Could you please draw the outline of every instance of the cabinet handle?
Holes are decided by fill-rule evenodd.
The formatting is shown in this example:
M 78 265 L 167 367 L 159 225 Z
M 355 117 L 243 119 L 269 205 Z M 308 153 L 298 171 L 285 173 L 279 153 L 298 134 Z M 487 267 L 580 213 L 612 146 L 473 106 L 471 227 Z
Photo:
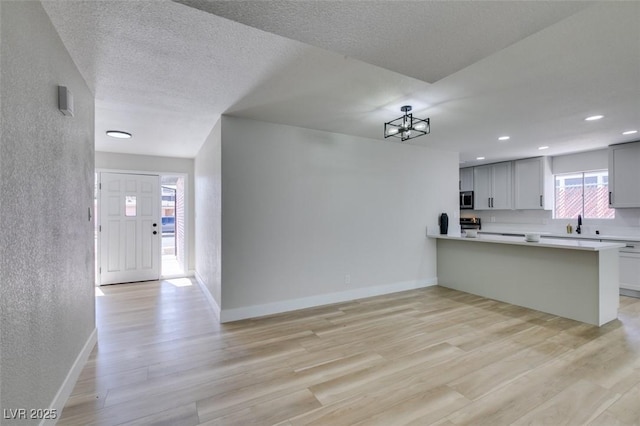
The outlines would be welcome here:
M 488 206 L 490 209 L 491 205 L 491 197 L 489 197 L 488 200 Z
M 540 207 L 543 207 L 543 195 L 540 195 Z
M 613 204 L 612 203 L 612 193 L 613 192 L 609 191 L 609 205 Z
M 493 209 L 494 205 L 494 199 L 495 198 L 491 197 L 491 206 Z

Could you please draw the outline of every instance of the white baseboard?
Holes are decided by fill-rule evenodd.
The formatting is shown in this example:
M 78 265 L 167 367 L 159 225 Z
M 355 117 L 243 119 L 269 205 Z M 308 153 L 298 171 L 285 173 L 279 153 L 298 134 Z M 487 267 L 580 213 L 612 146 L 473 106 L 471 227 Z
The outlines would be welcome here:
M 620 284 L 620 288 L 621 290 L 623 289 L 636 291 L 640 291 L 640 285 L 639 285 L 624 283 L 625 284 Z
M 372 287 L 364 287 L 342 292 L 337 292 L 301 298 L 245 307 L 230 309 L 222 309 L 219 314 L 220 322 L 222 323 L 257 317 L 325 305 L 404 291 L 437 285 L 437 278 L 430 278 L 432 279 L 400 282 Z
M 57 414 L 57 418 L 59 418 L 66 403 L 76 383 L 78 378 L 88 359 L 97 341 L 97 328 L 94 328 L 81 351 L 74 362 L 65 379 L 54 398 L 50 406 L 51 410 L 56 410 Z M 43 420 L 40 422 L 40 426 L 49 425 L 54 425 L 57 423 L 57 419 L 52 419 L 48 420 Z
M 220 322 L 221 316 L 221 309 L 217 302 L 210 292 L 201 276 L 194 270 L 194 276 L 198 284 L 209 303 L 214 311 L 215 314 Z

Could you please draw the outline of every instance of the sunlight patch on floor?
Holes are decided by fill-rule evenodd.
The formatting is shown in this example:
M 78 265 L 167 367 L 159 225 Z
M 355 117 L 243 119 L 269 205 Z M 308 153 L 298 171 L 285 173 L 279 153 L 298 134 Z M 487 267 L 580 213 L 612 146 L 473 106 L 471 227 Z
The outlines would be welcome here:
M 192 281 L 188 278 L 176 278 L 178 279 L 174 279 L 164 280 L 167 282 L 175 286 L 176 287 L 181 287 L 192 286 Z

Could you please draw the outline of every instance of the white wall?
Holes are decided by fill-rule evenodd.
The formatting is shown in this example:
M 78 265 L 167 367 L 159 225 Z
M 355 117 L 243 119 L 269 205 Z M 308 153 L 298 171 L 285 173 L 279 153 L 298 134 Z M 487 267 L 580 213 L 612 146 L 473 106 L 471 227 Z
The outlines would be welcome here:
M 88 209 L 93 207 L 94 135 L 94 98 L 55 31 L 40 2 L 1 2 L 0 55 L 2 61 L 0 73 L 1 113 L 2 119 L 0 151 L 0 348 L 0 409 L 60 408 L 77 377 L 71 373 L 82 367 L 82 354 L 91 350 L 95 338 L 93 222 L 88 218 Z M 75 117 L 64 117 L 58 109 L 57 84 L 68 86 L 73 95 L 75 103 Z M 2 424 L 39 424 L 38 420 L 3 420 Z
M 458 154 L 388 141 L 366 139 L 275 124 L 222 116 L 222 318 L 235 318 L 249 315 L 296 308 L 332 299 L 325 295 L 345 295 L 362 296 L 436 283 L 436 243 L 425 238 L 425 227 L 436 227 L 438 215 L 445 211 L 456 223 L 458 210 L 457 176 L 458 172 Z M 350 284 L 345 284 L 345 275 L 350 275 Z
M 559 156 L 553 157 L 552 162 L 552 173 L 557 174 L 588 171 L 608 169 L 608 149 L 603 149 L 601 150 L 597 150 Z
M 204 285 L 206 290 L 212 298 L 219 312 L 221 304 L 221 193 L 221 123 L 219 119 L 196 156 L 195 163 L 196 227 L 196 275 L 199 281 Z
M 190 159 L 138 155 L 103 152 L 95 152 L 95 165 L 96 169 L 120 170 L 125 171 L 139 171 L 154 172 L 166 174 L 179 173 L 188 175 L 187 182 L 187 201 L 188 253 L 188 269 L 192 272 L 195 268 L 195 209 L 194 160 Z

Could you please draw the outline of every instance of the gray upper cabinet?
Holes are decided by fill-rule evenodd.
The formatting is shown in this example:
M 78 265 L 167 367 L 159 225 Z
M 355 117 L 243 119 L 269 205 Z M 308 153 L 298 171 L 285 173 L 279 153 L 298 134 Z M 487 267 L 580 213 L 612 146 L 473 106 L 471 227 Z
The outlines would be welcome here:
M 472 167 L 467 168 L 463 168 L 459 170 L 459 191 L 474 191 L 474 172 Z
M 613 145 L 609 147 L 609 206 L 615 208 L 636 208 L 640 207 L 640 143 L 631 143 L 627 144 Z
M 520 210 L 551 210 L 553 207 L 553 176 L 551 170 L 551 161 L 549 157 L 538 157 L 528 159 L 518 160 L 514 162 L 515 166 L 514 178 L 515 198 L 515 209 Z
M 476 210 L 487 210 L 500 209 L 504 210 L 513 208 L 512 197 L 512 166 L 511 162 L 503 162 L 482 166 L 474 167 L 474 206 Z

